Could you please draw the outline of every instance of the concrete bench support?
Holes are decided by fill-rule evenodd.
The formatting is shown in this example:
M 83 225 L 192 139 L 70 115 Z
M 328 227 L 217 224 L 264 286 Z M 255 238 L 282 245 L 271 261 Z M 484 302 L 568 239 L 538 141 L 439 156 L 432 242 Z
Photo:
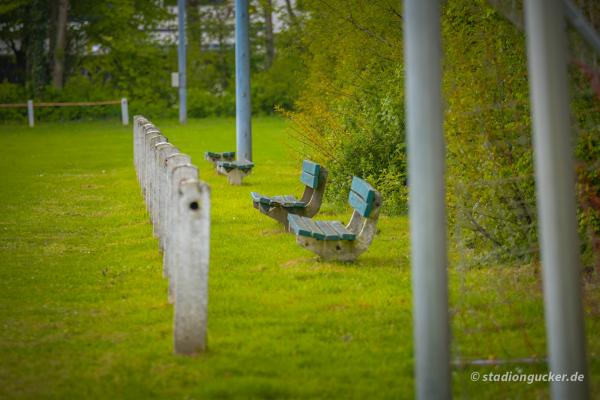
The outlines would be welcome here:
M 245 161 L 218 161 L 216 165 L 217 165 L 217 171 L 219 174 L 227 176 L 229 184 L 238 186 L 242 184 L 243 178 L 250 174 L 254 166 L 253 162 Z

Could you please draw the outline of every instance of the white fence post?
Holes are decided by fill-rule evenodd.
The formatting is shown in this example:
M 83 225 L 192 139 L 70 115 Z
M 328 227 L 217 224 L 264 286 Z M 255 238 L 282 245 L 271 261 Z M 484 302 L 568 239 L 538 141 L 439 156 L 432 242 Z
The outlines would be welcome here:
M 144 136 L 142 154 L 142 182 L 141 184 L 143 193 L 147 208 L 150 206 L 147 201 L 147 197 L 149 188 L 148 178 L 149 180 L 149 171 L 150 155 L 149 157 L 150 149 L 150 141 L 160 135 L 157 129 L 153 128 L 147 130 Z
M 154 207 L 153 200 L 154 180 L 156 168 L 155 158 L 154 156 L 155 150 L 155 146 L 160 143 L 166 142 L 166 138 L 160 134 L 151 135 L 147 143 L 147 156 L 146 169 L 147 173 L 146 180 L 146 201 L 148 206 L 148 210 L 151 217 L 154 215 L 152 211 Z
M 164 162 L 165 157 L 172 154 L 178 153 L 178 149 L 170 143 L 160 143 L 155 146 L 155 162 L 157 167 L 155 172 L 154 183 L 155 186 L 153 194 L 153 202 L 155 206 L 153 210 L 153 215 L 155 235 L 159 238 L 159 249 L 161 241 L 162 231 L 161 226 L 163 222 L 160 217 L 161 199 L 161 191 L 165 190 L 164 186 L 164 180 L 163 176 L 166 169 Z
M 139 159 L 140 181 L 140 185 L 142 189 L 142 193 L 145 193 L 145 180 L 146 152 L 146 143 L 149 138 L 151 134 L 160 134 L 160 132 L 155 128 L 153 124 L 149 123 L 144 125 L 143 124 L 143 129 L 140 135 L 138 153 L 139 151 Z
M 34 127 L 34 113 L 33 100 L 28 100 L 27 103 L 28 115 L 28 119 L 29 127 Z
M 175 276 L 174 337 L 174 351 L 179 354 L 195 354 L 206 350 L 206 339 L 208 300 L 208 281 L 210 238 L 210 190 L 207 184 L 193 180 L 181 183 L 178 190 L 177 213 L 177 232 L 176 249 L 178 256 Z
M 127 126 L 129 122 L 128 105 L 127 99 L 122 97 L 121 102 L 122 124 L 125 126 Z
M 133 137 L 133 142 L 134 164 L 135 168 L 137 177 L 139 182 L 140 174 L 139 164 L 140 160 L 140 145 L 142 137 L 144 130 L 144 125 L 148 123 L 148 122 L 144 117 L 140 116 L 134 116 Z
M 169 207 L 171 211 L 169 230 L 169 245 L 166 250 L 167 256 L 167 263 L 165 263 L 166 273 L 168 281 L 168 301 L 172 304 L 175 300 L 175 294 L 177 267 L 180 263 L 179 257 L 180 253 L 177 244 L 179 240 L 178 235 L 182 232 L 178 228 L 178 222 L 177 206 L 179 199 L 179 187 L 182 182 L 189 181 L 196 181 L 198 178 L 198 170 L 196 166 L 189 164 L 174 167 L 172 171 L 171 182 L 171 198 Z
M 175 168 L 186 165 L 191 167 L 191 157 L 185 154 L 179 153 L 168 156 L 165 161 L 166 169 L 165 179 L 166 177 L 165 190 L 161 192 L 164 197 L 162 203 L 162 214 L 161 221 L 164 221 L 163 228 L 166 233 L 162 239 L 163 259 L 163 276 L 167 279 L 169 276 L 169 266 L 172 264 L 173 252 L 171 248 L 173 231 L 172 225 L 174 205 L 173 201 L 174 197 L 173 193 L 175 189 L 172 181 L 174 177 L 174 172 Z M 197 176 L 197 171 L 195 171 L 196 176 Z
M 160 166 L 158 179 L 158 186 L 159 186 L 157 202 L 158 206 L 157 211 L 159 242 L 159 249 L 164 252 L 166 237 L 170 234 L 166 229 L 168 222 L 165 210 L 169 205 L 169 199 L 168 194 L 170 190 L 168 176 L 169 172 L 168 165 L 168 160 L 181 154 L 178 148 L 172 145 L 168 147 L 161 148 L 158 154 L 158 162 Z M 191 162 L 191 158 L 185 155 L 187 163 Z

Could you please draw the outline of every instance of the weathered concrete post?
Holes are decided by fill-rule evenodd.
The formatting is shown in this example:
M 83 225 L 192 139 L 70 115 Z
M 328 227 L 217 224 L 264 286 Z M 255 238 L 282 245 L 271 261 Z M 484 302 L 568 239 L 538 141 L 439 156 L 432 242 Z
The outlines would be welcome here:
M 122 98 L 121 101 L 121 108 L 122 120 L 122 124 L 125 126 L 127 126 L 129 122 L 128 105 L 127 100 L 126 98 Z
M 28 115 L 28 119 L 29 127 L 34 127 L 34 115 L 33 100 L 28 100 L 27 103 Z
M 447 235 L 444 173 L 446 156 L 443 129 L 443 111 L 441 87 L 442 70 L 441 29 L 441 2 L 437 0 L 404 0 L 404 12 L 405 80 L 408 159 L 410 228 L 415 358 L 416 398 L 421 399 L 450 399 L 451 393 L 449 315 L 448 307 L 447 250 Z
M 166 224 L 162 211 L 165 206 L 165 194 L 168 190 L 167 181 L 167 172 L 166 159 L 170 156 L 179 153 L 179 149 L 169 143 L 168 146 L 162 146 L 158 149 L 157 156 L 157 162 L 159 166 L 158 175 L 158 181 L 157 186 L 158 188 L 156 201 L 158 206 L 156 210 L 156 218 L 158 222 L 157 229 L 158 227 L 159 249 L 163 249 L 162 243 L 165 235 L 164 227 Z
M 140 184 L 143 194 L 145 194 L 145 189 L 146 165 L 146 149 L 148 140 L 152 134 L 160 134 L 160 132 L 153 124 L 149 123 L 143 126 L 143 131 L 141 132 L 139 153 L 140 171 Z
M 141 121 L 141 117 L 137 116 L 134 116 L 133 121 L 133 161 L 136 174 L 137 177 L 138 175 L 138 150 L 137 146 L 138 142 L 140 127 L 139 122 Z
M 165 169 L 164 165 L 161 161 L 161 153 L 166 152 L 170 154 L 177 152 L 177 149 L 171 144 L 167 142 L 157 143 L 155 147 L 154 161 L 156 168 L 153 183 L 154 188 L 153 193 L 153 200 L 154 207 L 152 211 L 152 215 L 154 234 L 156 237 L 160 238 L 161 232 L 160 226 L 162 222 L 159 218 L 160 201 L 161 197 L 160 196 L 162 180 L 162 175 Z
M 134 164 L 138 181 L 139 183 L 140 175 L 140 166 L 141 152 L 140 148 L 145 130 L 144 126 L 149 122 L 142 116 L 134 116 L 133 139 Z
M 146 135 L 144 136 L 143 163 L 143 179 L 142 183 L 144 198 L 147 208 L 149 207 L 148 200 L 150 172 L 150 153 L 151 155 L 150 147 L 154 145 L 151 142 L 162 136 L 157 130 L 153 129 L 147 131 Z
M 174 170 L 179 167 L 184 166 L 194 167 L 191 164 L 191 156 L 179 153 L 168 156 L 165 161 L 166 169 L 166 184 L 165 184 L 163 213 L 164 229 L 168 233 L 164 235 L 162 240 L 163 258 L 163 276 L 168 279 L 169 275 L 169 266 L 173 264 L 172 260 L 174 257 L 171 244 L 174 230 L 173 225 L 173 216 L 175 208 L 175 202 L 174 190 L 178 187 L 171 182 L 178 177 L 174 177 Z M 196 179 L 198 175 L 197 170 L 190 173 L 191 179 Z
M 137 147 L 138 139 L 140 128 L 139 124 L 140 120 L 141 117 L 140 117 L 136 115 L 133 118 L 133 161 L 136 174 L 136 178 L 137 177 L 139 176 L 138 167 L 138 151 Z
M 151 136 L 148 144 L 147 155 L 147 179 L 146 196 L 146 200 L 148 207 L 149 214 L 152 219 L 153 215 L 153 210 L 155 205 L 153 201 L 153 192 L 155 188 L 155 182 L 156 172 L 157 166 L 155 160 L 155 148 L 157 144 L 162 143 L 167 143 L 166 138 L 162 135 L 157 135 Z
M 170 217 L 169 247 L 167 250 L 167 264 L 165 264 L 167 277 L 169 281 L 168 290 L 168 301 L 172 304 L 175 300 L 175 294 L 177 267 L 180 263 L 179 259 L 180 255 L 178 244 L 181 240 L 179 236 L 181 231 L 178 227 L 178 209 L 177 205 L 179 201 L 179 186 L 182 182 L 189 181 L 196 181 L 198 178 L 198 170 L 196 166 L 190 164 L 178 166 L 173 168 L 171 179 L 172 186 L 171 191 L 172 196 L 171 201 L 171 207 L 172 213 Z
M 208 282 L 210 239 L 210 188 L 202 182 L 192 180 L 181 183 L 178 190 L 177 215 L 177 233 L 176 251 L 178 255 L 175 276 L 174 337 L 174 349 L 177 354 L 196 354 L 206 350 L 206 339 L 208 304 Z
M 541 254 L 543 273 L 543 288 L 550 371 L 555 374 L 565 374 L 569 377 L 576 373 L 583 374 L 586 380 L 577 382 L 551 381 L 551 391 L 553 399 L 585 399 L 589 397 L 584 324 L 581 290 L 581 269 L 577 228 L 575 178 L 575 168 L 573 160 L 573 141 L 571 131 L 567 66 L 567 44 L 565 31 L 564 10 L 565 6 L 561 0 L 526 0 L 525 5 L 526 31 L 532 118 L 534 135 L 534 151 Z
M 252 146 L 251 113 L 250 78 L 250 57 L 248 0 L 235 0 L 235 15 L 236 19 L 235 28 L 235 49 L 236 71 L 236 136 L 237 150 L 236 155 L 238 160 L 243 161 L 252 161 Z

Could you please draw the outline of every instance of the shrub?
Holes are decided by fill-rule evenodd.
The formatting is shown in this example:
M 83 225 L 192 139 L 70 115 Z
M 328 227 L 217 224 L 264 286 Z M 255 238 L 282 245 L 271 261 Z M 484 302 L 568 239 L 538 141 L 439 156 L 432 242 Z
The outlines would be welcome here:
M 0 104 L 24 103 L 27 99 L 26 91 L 24 87 L 20 85 L 5 82 L 0 84 Z M 0 108 L 0 123 L 4 123 L 8 121 L 27 121 L 27 112 L 25 108 Z

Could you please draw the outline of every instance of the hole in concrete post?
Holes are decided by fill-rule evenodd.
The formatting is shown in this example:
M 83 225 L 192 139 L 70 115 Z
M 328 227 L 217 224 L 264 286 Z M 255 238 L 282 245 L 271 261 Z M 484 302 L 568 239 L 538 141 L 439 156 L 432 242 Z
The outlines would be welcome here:
M 199 205 L 197 201 L 192 201 L 194 202 L 191 202 L 189 206 L 190 206 L 190 209 L 195 210 L 197 210 L 199 207 Z

